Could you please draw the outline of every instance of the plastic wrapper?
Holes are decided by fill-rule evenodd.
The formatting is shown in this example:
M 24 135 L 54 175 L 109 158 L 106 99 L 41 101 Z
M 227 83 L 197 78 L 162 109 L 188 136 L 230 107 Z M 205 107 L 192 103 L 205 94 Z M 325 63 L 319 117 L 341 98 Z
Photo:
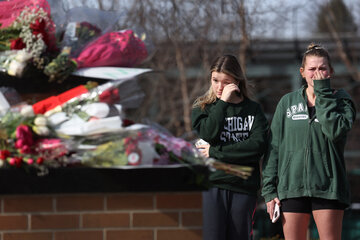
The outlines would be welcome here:
M 242 178 L 246 180 L 247 179 L 251 176 L 254 169 L 253 167 L 225 163 L 217 160 L 213 158 L 207 158 L 205 161 L 206 165 L 207 165 L 214 171 L 223 171 L 228 174 L 234 175 Z M 195 142 L 195 145 L 198 149 L 202 146 L 210 144 L 202 139 L 197 139 Z
M 72 8 L 65 12 L 65 16 L 66 22 L 63 23 L 62 30 L 63 32 L 61 42 L 61 48 L 67 47 L 71 47 L 71 57 L 76 57 L 88 43 L 102 35 L 108 32 L 113 30 L 114 26 L 118 20 L 121 15 L 115 12 L 109 11 L 105 11 L 97 9 L 85 7 L 76 7 Z
M 191 165 L 205 165 L 204 159 L 199 154 L 195 147 L 191 143 L 163 132 L 160 130 L 149 125 L 134 125 L 123 129 L 123 131 L 115 135 L 108 135 L 99 139 L 87 139 L 83 140 L 81 147 L 87 150 L 77 156 L 84 165 L 95 167 L 107 167 L 154 166 L 178 164 Z
M 58 57 L 57 57 L 45 67 L 44 72 L 52 80 L 62 81 L 69 75 L 77 69 L 81 68 L 90 67 L 112 66 L 115 67 L 133 67 L 139 64 L 147 58 L 148 54 L 146 47 L 142 39 L 135 35 L 131 29 L 120 31 L 114 31 L 105 33 L 86 45 L 75 58 L 71 56 L 71 49 L 65 47 Z

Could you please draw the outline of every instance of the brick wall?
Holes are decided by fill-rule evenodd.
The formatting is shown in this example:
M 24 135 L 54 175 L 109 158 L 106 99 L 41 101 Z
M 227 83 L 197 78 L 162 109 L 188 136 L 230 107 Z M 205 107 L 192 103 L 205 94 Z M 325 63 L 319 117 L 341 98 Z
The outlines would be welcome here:
M 50 195 L 27 195 L 5 196 L 1 197 L 0 232 L 0 240 L 123 240 L 198 240 L 202 239 L 202 233 L 201 192 L 167 192 L 165 193 L 132 193 L 110 194 L 72 194 Z

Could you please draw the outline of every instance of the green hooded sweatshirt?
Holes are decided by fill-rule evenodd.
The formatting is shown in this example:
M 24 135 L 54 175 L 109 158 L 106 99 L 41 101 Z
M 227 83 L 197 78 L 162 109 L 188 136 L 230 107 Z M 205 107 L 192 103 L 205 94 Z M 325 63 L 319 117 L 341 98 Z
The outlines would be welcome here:
M 314 80 L 314 92 L 316 96 L 315 105 L 315 115 L 309 119 L 305 90 L 306 86 L 282 97 L 277 106 L 271 125 L 270 143 L 269 152 L 265 158 L 263 166 L 263 180 L 262 195 L 267 202 L 277 197 L 281 200 L 289 198 L 302 197 L 315 197 L 327 199 L 334 199 L 346 204 L 350 204 L 350 193 L 347 179 L 344 158 L 344 151 L 347 134 L 354 122 L 356 114 L 354 104 L 347 93 L 343 89 L 336 91 L 330 88 L 330 79 Z
M 228 103 L 218 99 L 217 101 L 206 106 L 204 110 L 200 108 L 193 108 L 191 117 L 193 129 L 197 131 L 199 137 L 210 144 L 209 155 L 212 158 L 227 163 L 253 167 L 254 169 L 251 176 L 245 180 L 235 175 L 227 174 L 221 170 L 216 170 L 210 174 L 210 183 L 215 187 L 252 195 L 256 195 L 260 187 L 259 162 L 266 150 L 267 144 L 267 140 L 268 122 L 259 104 L 247 98 L 242 102 L 238 104 Z

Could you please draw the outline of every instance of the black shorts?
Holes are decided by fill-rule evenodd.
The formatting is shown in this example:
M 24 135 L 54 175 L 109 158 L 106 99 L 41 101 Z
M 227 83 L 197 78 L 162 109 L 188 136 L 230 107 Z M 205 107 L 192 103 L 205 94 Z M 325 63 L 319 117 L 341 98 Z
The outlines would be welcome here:
M 301 197 L 297 198 L 293 198 L 285 199 L 281 200 L 281 211 L 284 212 L 305 213 L 310 213 L 315 210 L 330 209 L 343 210 L 347 208 L 347 205 L 338 201 L 339 200 L 332 200 L 320 198 L 308 197 Z

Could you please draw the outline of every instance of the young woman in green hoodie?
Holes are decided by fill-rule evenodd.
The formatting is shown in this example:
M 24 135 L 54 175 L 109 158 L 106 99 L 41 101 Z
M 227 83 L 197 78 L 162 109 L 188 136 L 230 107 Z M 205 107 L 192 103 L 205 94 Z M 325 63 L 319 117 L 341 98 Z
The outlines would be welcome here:
M 251 100 L 247 81 L 235 56 L 225 55 L 216 59 L 210 70 L 210 79 L 211 85 L 206 94 L 198 98 L 194 103 L 192 111 L 192 126 L 196 131 L 199 137 L 209 143 L 197 146 L 204 157 L 209 157 L 226 164 L 240 165 L 253 170 L 251 176 L 243 178 L 218 169 L 210 174 L 211 188 L 203 194 L 203 240 L 225 240 L 252 239 L 253 216 L 255 209 L 257 192 L 260 186 L 259 162 L 265 151 L 267 144 L 267 137 L 268 123 L 259 104 Z
M 269 151 L 263 165 L 263 182 L 262 193 L 267 206 L 267 211 L 272 219 L 276 203 L 280 207 L 283 230 L 285 239 L 298 240 L 306 239 L 310 216 L 312 214 L 317 227 L 320 239 L 341 240 L 342 222 L 344 210 L 350 203 L 349 185 L 346 176 L 344 157 L 344 150 L 347 134 L 353 124 L 356 114 L 354 105 L 348 94 L 343 89 L 335 90 L 330 87 L 330 78 L 334 72 L 330 59 L 329 53 L 320 45 L 310 44 L 304 54 L 300 71 L 302 77 L 306 80 L 306 84 L 298 90 L 285 95 L 278 103 L 271 125 L 271 137 Z

